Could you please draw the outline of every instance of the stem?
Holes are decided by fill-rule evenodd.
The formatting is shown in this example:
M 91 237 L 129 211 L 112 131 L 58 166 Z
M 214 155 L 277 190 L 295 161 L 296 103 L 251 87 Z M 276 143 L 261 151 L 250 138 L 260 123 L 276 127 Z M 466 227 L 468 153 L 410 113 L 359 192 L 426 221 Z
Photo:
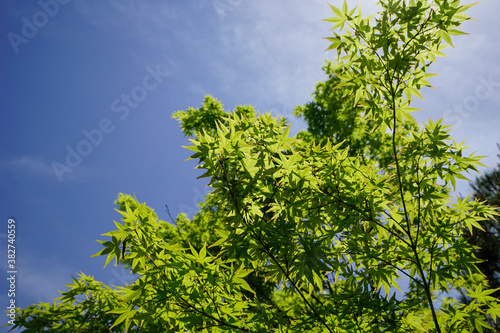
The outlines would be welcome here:
M 406 207 L 406 203 L 404 197 L 401 173 L 400 168 L 396 145 L 397 118 L 396 115 L 395 95 L 394 91 L 395 90 L 391 89 L 392 101 L 391 107 L 393 112 L 393 128 L 392 143 L 395 163 L 396 165 L 397 176 L 400 194 L 407 224 L 407 229 L 408 235 L 411 245 L 412 252 L 414 253 L 419 274 L 422 279 L 422 281 L 426 295 L 431 311 L 433 319 L 437 332 L 441 333 L 441 331 L 437 318 L 430 291 L 430 286 L 424 274 L 424 273 L 417 250 L 417 244 L 413 242 L 413 239 L 411 235 L 410 225 L 411 221 L 409 219 L 408 215 L 408 211 Z M 392 81 L 390 84 L 391 88 L 392 88 Z

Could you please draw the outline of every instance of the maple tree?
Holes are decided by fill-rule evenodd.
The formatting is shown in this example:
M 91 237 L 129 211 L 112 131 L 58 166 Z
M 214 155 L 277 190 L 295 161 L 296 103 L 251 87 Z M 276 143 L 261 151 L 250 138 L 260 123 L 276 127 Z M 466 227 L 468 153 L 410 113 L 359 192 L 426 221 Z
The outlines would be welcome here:
M 308 332 L 467 332 L 491 328 L 487 322 L 500 316 L 500 308 L 483 276 L 478 274 L 474 248 L 463 234 L 481 227 L 479 222 L 496 217 L 496 210 L 476 200 L 453 198 L 449 194 L 456 181 L 481 165 L 479 157 L 465 154 L 463 144 L 454 141 L 440 120 L 418 126 L 411 115 L 413 97 L 421 98 L 421 88 L 430 86 L 428 68 L 452 41 L 451 36 L 465 34 L 458 27 L 469 18 L 464 12 L 473 5 L 461 5 L 459 0 L 380 0 L 382 11 L 364 18 L 360 9 L 330 6 L 335 16 L 325 20 L 334 24 L 330 49 L 338 51 L 339 63 L 325 70 L 336 83 L 318 90 L 313 103 L 297 108 L 296 113 L 308 121 L 309 131 L 292 137 L 284 119 L 258 113 L 247 105 L 226 113 L 220 103 L 208 95 L 200 108 L 174 113 L 185 135 L 192 137 L 190 149 L 213 189 L 192 220 L 185 215 L 177 217 L 175 225 L 159 220 L 153 210 L 130 196 L 121 194 L 117 202 L 122 219 L 102 242 L 103 249 L 97 254 L 124 265 L 137 275 L 137 281 L 124 287 L 111 288 L 84 275 L 76 278 L 56 304 L 37 304 L 21 311 L 13 326 L 56 331 L 79 330 L 154 332 L 267 332 L 271 331 Z M 447 291 L 464 289 L 471 301 L 465 304 L 451 298 L 436 299 Z M 313 112 L 324 112 L 320 120 Z

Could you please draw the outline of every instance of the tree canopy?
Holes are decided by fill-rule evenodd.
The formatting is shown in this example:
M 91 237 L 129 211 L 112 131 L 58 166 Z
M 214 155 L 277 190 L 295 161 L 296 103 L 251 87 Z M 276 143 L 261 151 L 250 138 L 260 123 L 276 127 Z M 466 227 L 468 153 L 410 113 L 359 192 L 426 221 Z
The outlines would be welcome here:
M 475 252 L 476 256 L 484 261 L 477 264 L 479 269 L 487 278 L 489 285 L 492 289 L 500 289 L 500 226 L 496 220 L 490 219 L 481 221 L 482 229 L 469 236 L 469 241 L 474 245 L 478 247 Z M 479 200 L 483 201 L 492 206 L 500 207 L 500 163 L 493 169 L 486 172 L 475 180 L 471 185 L 473 189 L 473 196 Z M 500 298 L 500 290 L 498 290 L 493 294 L 496 298 Z
M 62 331 L 212 332 L 466 332 L 490 329 L 488 322 L 500 316 L 500 306 L 477 268 L 478 261 L 464 231 L 474 233 L 481 221 L 493 219 L 497 212 L 477 199 L 452 198 L 449 194 L 457 179 L 477 169 L 481 157 L 465 154 L 463 143 L 456 143 L 440 120 L 417 126 L 411 114 L 413 97 L 421 98 L 420 88 L 430 86 L 428 68 L 452 41 L 451 36 L 465 34 L 459 28 L 463 21 L 470 19 L 464 12 L 473 5 L 461 5 L 459 0 L 381 0 L 379 13 L 364 18 L 360 8 L 331 7 L 334 17 L 325 20 L 333 24 L 330 49 L 338 51 L 339 64 L 326 63 L 327 80 L 316 87 L 312 102 L 296 109 L 296 113 L 307 121 L 309 130 L 293 137 L 285 119 L 257 112 L 247 105 L 226 113 L 219 101 L 208 95 L 200 108 L 174 113 L 185 135 L 192 138 L 188 147 L 212 190 L 193 219 L 180 214 L 173 225 L 159 219 L 152 209 L 128 195 L 120 194 L 117 203 L 122 219 L 100 242 L 104 247 L 97 255 L 129 268 L 138 277 L 134 283 L 121 288 L 110 288 L 84 275 L 79 276 L 55 304 L 36 304 L 20 311 L 13 325 L 33 331 Z M 471 301 L 466 304 L 443 296 L 451 290 L 464 290 Z
M 494 219 L 488 219 L 480 222 L 482 228 L 467 236 L 470 243 L 476 247 L 474 253 L 481 261 L 477 264 L 478 272 L 481 272 L 486 278 L 489 288 L 496 290 L 490 295 L 500 300 L 500 224 Z M 498 212 L 500 205 L 500 163 L 497 167 L 484 173 L 471 184 L 473 191 L 473 196 L 479 200 L 496 207 Z M 462 301 L 466 303 L 473 301 L 462 292 Z M 500 322 L 495 323 L 490 320 L 490 324 L 495 327 L 498 332 L 500 329 Z

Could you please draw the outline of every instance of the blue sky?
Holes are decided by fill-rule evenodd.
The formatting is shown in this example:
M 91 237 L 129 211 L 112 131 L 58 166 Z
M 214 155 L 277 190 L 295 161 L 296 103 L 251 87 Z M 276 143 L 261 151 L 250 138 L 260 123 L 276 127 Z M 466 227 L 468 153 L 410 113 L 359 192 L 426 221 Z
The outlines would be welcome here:
M 229 0 L 203 1 L 61 0 L 22 1 L 6 0 L 0 4 L 0 143 L 1 254 L 5 253 L 8 217 L 14 217 L 17 222 L 17 306 L 53 299 L 80 270 L 106 283 L 121 285 L 128 281 L 125 272 L 112 266 L 103 270 L 104 259 L 89 257 L 101 249 L 96 239 L 113 228 L 112 220 L 120 220 L 112 205 L 119 192 L 132 194 L 156 210 L 161 219 L 169 220 L 163 206 L 167 203 L 173 216 L 183 211 L 192 214 L 208 189 L 198 177 L 194 161 L 184 161 L 190 154 L 182 145 L 189 144 L 170 115 L 176 111 L 199 106 L 207 93 L 221 100 L 227 109 L 250 104 L 260 111 L 287 116 L 293 123 L 293 133 L 305 127 L 304 123 L 292 117 L 293 108 L 310 100 L 315 83 L 324 78 L 321 68 L 326 57 L 333 58 L 333 54 L 324 53 L 329 44 L 321 38 L 329 35 L 330 24 L 320 20 L 332 16 L 326 1 L 297 1 Z M 425 102 L 415 102 L 417 106 L 425 109 L 415 116 L 420 121 L 445 117 L 444 122 L 456 126 L 452 133 L 458 142 L 464 139 L 480 155 L 490 155 L 483 163 L 493 167 L 497 162 L 496 142 L 500 142 L 500 105 L 499 22 L 500 1 L 484 0 L 468 12 L 479 21 L 466 22 L 464 29 L 472 35 L 455 38 L 455 49 L 448 49 L 449 58 L 440 58 L 431 71 L 443 74 L 431 80 L 436 89 L 423 91 Z M 363 9 L 373 11 L 373 1 L 362 0 Z M 471 191 L 463 181 L 457 190 L 464 195 Z M 0 294 L 0 304 L 8 304 L 7 295 L 3 290 Z M 1 268 L 7 271 L 6 260 L 1 259 Z M 347 1 L 356 6 L 360 1 Z

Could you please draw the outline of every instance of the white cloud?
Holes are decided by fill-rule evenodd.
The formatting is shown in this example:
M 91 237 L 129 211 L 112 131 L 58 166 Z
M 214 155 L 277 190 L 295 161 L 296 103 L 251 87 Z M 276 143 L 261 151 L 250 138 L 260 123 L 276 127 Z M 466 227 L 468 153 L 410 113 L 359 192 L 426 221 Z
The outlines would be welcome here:
M 37 176 L 50 177 L 54 177 L 54 173 L 51 166 L 47 163 L 40 157 L 35 158 L 31 156 L 25 155 L 21 157 L 15 157 L 9 160 L 4 161 L 0 161 L 0 168 L 6 168 L 11 169 L 22 172 L 26 174 Z
M 63 285 L 70 283 L 71 279 L 70 274 L 77 275 L 72 272 L 68 272 L 62 265 L 58 264 L 51 260 L 48 264 L 51 269 L 38 270 L 31 268 L 23 269 L 22 274 L 19 275 L 19 289 L 22 294 L 26 295 L 30 295 L 31 298 L 41 302 L 51 302 L 62 295 L 58 291 L 65 291 L 68 289 Z
M 172 51 L 175 47 L 173 37 L 183 33 L 186 27 L 178 23 L 185 23 L 186 11 L 190 11 L 174 2 L 140 2 L 129 0 L 115 0 L 104 3 L 98 2 L 77 1 L 75 4 L 83 19 L 98 28 L 105 34 L 109 34 L 115 38 L 117 32 L 136 46 L 130 50 L 136 53 L 137 61 L 141 66 L 145 63 L 150 63 L 152 58 L 160 58 L 171 66 L 176 66 L 172 58 Z M 143 60 L 141 54 L 146 48 L 151 48 L 150 58 Z M 202 7 L 197 6 L 192 10 L 198 10 Z
M 13 174 L 18 175 L 23 179 L 27 176 L 30 177 L 39 177 L 55 181 L 59 181 L 51 163 L 47 163 L 42 157 L 36 157 L 25 155 L 19 157 L 14 157 L 8 160 L 0 161 L 0 170 L 7 170 Z M 99 172 L 90 167 L 87 167 L 80 165 L 77 167 L 72 169 L 71 173 L 65 171 L 63 178 L 65 182 L 78 183 L 85 182 L 88 178 L 93 177 Z
M 195 6 L 191 0 L 181 6 L 172 3 L 123 1 L 114 0 L 110 3 L 116 15 L 103 12 L 104 5 L 78 1 L 78 6 L 86 18 L 105 29 L 108 26 L 121 27 L 135 39 L 142 41 L 151 47 L 151 52 L 172 56 L 172 61 L 183 65 L 182 70 L 190 70 L 189 65 L 176 57 L 188 55 L 203 65 L 206 71 L 198 76 L 209 75 L 209 82 L 217 82 L 218 87 L 229 95 L 238 96 L 242 103 L 251 103 L 261 111 L 269 111 L 265 108 L 288 110 L 286 116 L 290 116 L 294 106 L 308 101 L 317 81 L 324 79 L 322 67 L 328 42 L 322 38 L 330 35 L 331 24 L 321 20 L 334 15 L 324 0 L 273 2 L 240 0 L 236 1 L 221 1 L 230 5 L 229 10 L 222 15 L 217 12 L 213 2 L 205 6 Z M 421 122 L 429 118 L 440 119 L 447 109 L 460 102 L 476 88 L 477 77 L 499 72 L 497 57 L 500 47 L 494 32 L 500 29 L 496 14 L 500 9 L 500 1 L 483 1 L 471 9 L 469 14 L 480 21 L 465 22 L 464 29 L 472 35 L 454 37 L 456 49 L 448 49 L 451 58 L 440 58 L 430 71 L 444 74 L 431 80 L 437 89 L 423 91 L 427 103 L 418 105 L 425 109 L 416 115 Z M 496 95 L 473 116 L 489 130 L 498 110 L 500 94 Z M 485 142 L 478 135 L 484 132 L 484 128 L 468 126 L 467 132 L 459 135 L 470 137 L 468 143 L 477 146 Z M 374 6 L 375 0 L 351 0 L 347 3 L 352 7 L 362 4 L 364 16 L 380 9 Z M 188 90 L 206 92 L 208 82 L 198 82 L 187 82 Z M 494 144 L 491 149 L 481 150 L 481 154 L 495 155 Z M 342 6 L 342 0 L 331 0 L 331 5 Z M 171 51 L 184 48 L 183 52 Z M 179 72 L 180 80 L 185 75 Z
M 330 15 L 327 4 L 322 1 L 297 2 L 281 4 L 258 1 L 254 2 L 246 1 L 225 16 L 219 27 L 217 42 L 226 53 L 215 65 L 217 75 L 223 83 L 222 87 L 229 92 L 239 93 L 236 89 L 244 85 L 244 93 L 257 105 L 285 106 L 291 112 L 294 106 L 308 100 L 317 81 L 323 79 L 322 66 L 325 59 L 325 50 L 328 44 L 321 38 L 328 35 L 329 25 L 320 20 Z

